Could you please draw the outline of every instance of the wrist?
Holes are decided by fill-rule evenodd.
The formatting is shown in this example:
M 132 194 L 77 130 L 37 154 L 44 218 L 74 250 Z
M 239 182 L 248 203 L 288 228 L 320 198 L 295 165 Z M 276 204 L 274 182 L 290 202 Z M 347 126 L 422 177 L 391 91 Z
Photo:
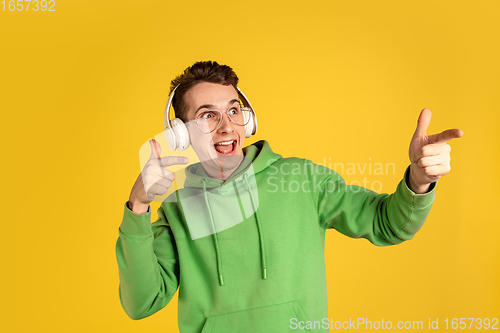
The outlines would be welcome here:
M 127 203 L 128 208 L 133 212 L 137 214 L 143 214 L 149 211 L 149 204 L 147 204 L 134 200 L 129 199 L 129 200 Z
M 423 194 L 428 192 L 430 188 L 431 183 L 429 183 L 421 184 L 417 179 L 415 175 L 412 167 L 410 167 L 410 171 L 408 176 L 408 180 L 407 182 L 408 186 L 414 193 L 419 194 Z

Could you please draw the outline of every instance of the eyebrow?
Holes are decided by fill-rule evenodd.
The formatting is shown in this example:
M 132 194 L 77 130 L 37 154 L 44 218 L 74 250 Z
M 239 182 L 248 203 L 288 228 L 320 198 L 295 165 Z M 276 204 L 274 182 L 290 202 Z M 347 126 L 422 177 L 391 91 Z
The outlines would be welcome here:
M 202 109 L 216 109 L 214 105 L 212 104 L 204 104 L 197 108 L 196 112 L 194 113 L 196 114 Z M 233 99 L 227 104 L 229 105 L 233 105 L 235 103 L 241 104 L 240 103 L 238 99 Z

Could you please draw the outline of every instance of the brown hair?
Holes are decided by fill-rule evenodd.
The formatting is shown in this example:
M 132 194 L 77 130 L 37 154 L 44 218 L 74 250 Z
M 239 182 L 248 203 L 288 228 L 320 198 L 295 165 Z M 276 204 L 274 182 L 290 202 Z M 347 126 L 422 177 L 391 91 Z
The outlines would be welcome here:
M 184 96 L 187 91 L 195 85 L 202 82 L 206 82 L 227 85 L 231 84 L 237 90 L 238 77 L 231 67 L 224 65 L 220 65 L 214 61 L 201 61 L 196 63 L 184 70 L 184 72 L 171 81 L 170 94 L 178 86 L 172 102 L 176 117 L 185 121 L 187 109 Z

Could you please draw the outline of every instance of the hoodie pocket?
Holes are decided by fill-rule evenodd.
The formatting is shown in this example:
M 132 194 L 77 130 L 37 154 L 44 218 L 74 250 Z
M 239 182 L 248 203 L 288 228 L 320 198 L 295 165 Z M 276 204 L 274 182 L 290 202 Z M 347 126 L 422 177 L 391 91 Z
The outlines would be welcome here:
M 250 309 L 235 312 L 217 315 L 209 316 L 208 317 L 201 333 L 224 333 L 228 332 L 249 333 L 253 333 L 270 332 L 274 333 L 295 332 L 310 332 L 310 330 L 300 329 L 294 324 L 300 321 L 308 320 L 298 300 L 289 302 Z

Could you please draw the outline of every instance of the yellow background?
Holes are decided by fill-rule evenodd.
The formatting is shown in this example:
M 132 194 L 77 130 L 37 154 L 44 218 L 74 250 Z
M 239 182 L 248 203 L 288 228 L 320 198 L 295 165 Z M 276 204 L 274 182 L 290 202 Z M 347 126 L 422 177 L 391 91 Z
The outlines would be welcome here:
M 353 240 L 332 231 L 327 234 L 326 256 L 330 318 L 405 321 L 439 319 L 442 331 L 445 318 L 500 318 L 500 220 L 498 216 L 500 88 L 500 3 L 496 1 L 248 1 L 56 1 L 55 12 L 0 12 L 0 106 L 2 114 L 2 273 L 1 325 L 4 332 L 177 332 L 177 305 L 175 300 L 154 316 L 134 323 L 121 308 L 118 297 L 118 275 L 114 249 L 123 207 L 139 171 L 138 151 L 144 141 L 162 131 L 162 118 L 170 80 L 195 61 L 212 59 L 233 66 L 241 80 L 240 85 L 258 113 L 259 132 L 246 143 L 265 138 L 279 154 L 335 163 L 395 163 L 396 175 L 344 175 L 347 181 L 382 181 L 384 192 L 393 192 L 408 163 L 408 147 L 420 109 L 427 107 L 433 111 L 429 134 L 452 128 L 462 128 L 465 137 L 452 141 L 452 172 L 439 182 L 435 204 L 422 231 L 411 241 L 395 247 L 377 248 L 365 240 Z

